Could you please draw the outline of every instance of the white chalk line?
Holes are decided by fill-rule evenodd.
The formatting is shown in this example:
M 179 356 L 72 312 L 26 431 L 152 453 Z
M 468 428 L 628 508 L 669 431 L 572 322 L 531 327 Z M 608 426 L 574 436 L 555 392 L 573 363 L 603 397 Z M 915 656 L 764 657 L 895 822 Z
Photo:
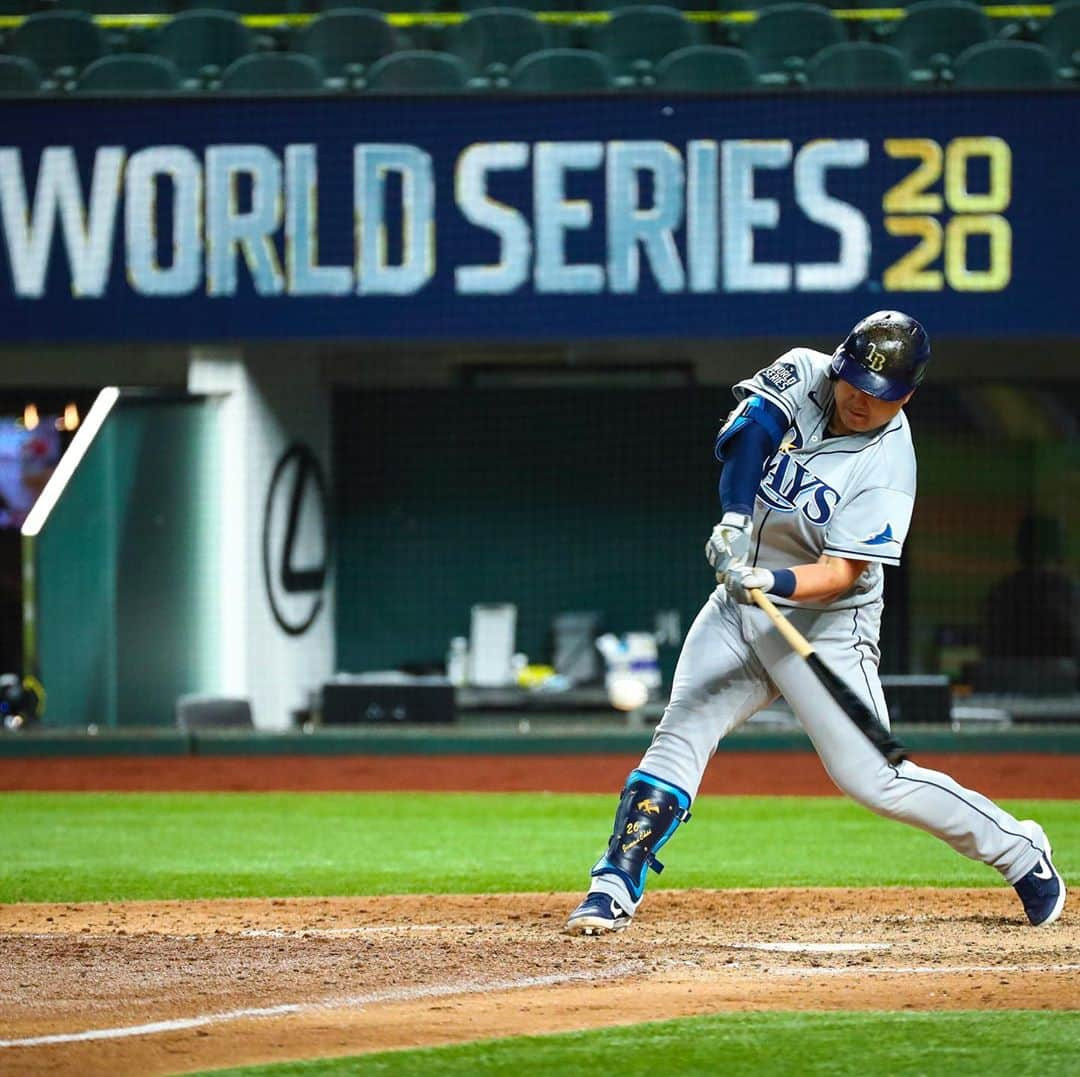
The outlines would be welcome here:
M 230 937 L 257 938 L 290 938 L 301 939 L 309 937 L 327 938 L 356 937 L 373 934 L 407 934 L 417 932 L 446 932 L 477 933 L 484 929 L 470 924 L 452 925 L 430 924 L 392 925 L 374 925 L 339 928 L 257 929 L 223 930 Z M 221 937 L 217 927 L 201 931 L 176 933 L 152 929 L 140 930 L 120 937 L 114 932 L 8 932 L 0 937 L 43 940 L 56 939 L 87 941 L 114 941 L 125 938 L 134 939 L 156 938 L 189 940 L 201 938 L 216 939 Z M 497 930 L 490 926 L 487 930 Z
M 856 975 L 943 975 L 985 973 L 1047 973 L 1080 971 L 1080 964 L 1027 964 L 1021 965 L 972 965 L 891 967 L 887 966 L 799 967 L 784 966 L 765 969 L 765 973 L 778 976 L 805 977 Z
M 342 1009 L 359 1008 L 377 1003 L 410 1001 L 475 993 L 552 986 L 576 982 L 592 982 L 617 978 L 641 970 L 644 966 L 642 961 L 622 963 L 605 970 L 556 974 L 497 981 L 469 981 L 461 983 L 397 989 L 307 1003 L 282 1004 L 266 1007 L 248 1008 L 133 1025 L 13 1039 L 0 1040 L 0 1048 L 30 1047 L 117 1039 L 193 1029 L 232 1021 L 312 1013 Z
M 800 953 L 851 953 L 888 950 L 892 944 L 885 942 L 860 942 L 838 943 L 812 942 L 808 943 L 790 942 L 753 942 L 745 943 L 735 942 L 722 944 L 726 948 L 762 951 Z

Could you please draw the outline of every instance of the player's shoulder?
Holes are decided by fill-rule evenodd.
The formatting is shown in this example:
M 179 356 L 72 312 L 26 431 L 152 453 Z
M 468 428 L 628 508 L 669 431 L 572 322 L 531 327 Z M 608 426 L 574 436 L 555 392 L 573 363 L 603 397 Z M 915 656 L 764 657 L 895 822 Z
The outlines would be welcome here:
M 916 478 L 916 457 L 910 425 L 902 410 L 882 429 L 871 436 L 864 451 L 868 465 L 872 468 L 875 484 L 901 491 L 914 491 Z
M 769 366 L 763 369 L 758 375 L 767 381 L 771 373 L 779 371 L 808 383 L 812 386 L 813 382 L 823 376 L 827 377 L 832 357 L 827 354 L 805 347 L 795 347 L 782 354 Z
M 738 400 L 752 394 L 758 394 L 785 408 L 789 415 L 793 415 L 807 395 L 822 379 L 827 378 L 829 356 L 809 348 L 797 347 L 784 353 L 755 374 L 740 381 L 733 389 Z

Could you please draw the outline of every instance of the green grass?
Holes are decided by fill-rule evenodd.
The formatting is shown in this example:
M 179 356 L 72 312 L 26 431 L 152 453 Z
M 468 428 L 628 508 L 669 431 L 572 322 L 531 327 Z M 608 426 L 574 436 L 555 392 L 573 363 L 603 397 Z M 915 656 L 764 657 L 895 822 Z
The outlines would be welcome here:
M 216 1077 L 323 1077 L 330 1075 L 481 1075 L 485 1077 L 520 1077 L 525 1074 L 617 1074 L 621 1077 L 653 1077 L 657 1074 L 811 1075 L 912 1077 L 947 1073 L 949 1077 L 1032 1074 L 1048 1077 L 1074 1073 L 1080 1045 L 1080 1012 L 1005 1011 L 934 1013 L 732 1013 L 571 1034 L 482 1041 L 464 1045 L 214 1071 Z
M 0 902 L 424 893 L 578 890 L 610 832 L 614 795 L 369 793 L 365 794 L 86 794 L 0 793 Z M 984 865 L 966 860 L 923 832 L 881 819 L 843 798 L 701 797 L 692 819 L 671 841 L 662 882 L 665 887 L 728 887 L 865 885 L 1000 885 L 1000 877 Z M 1006 804 L 1019 817 L 1037 816 L 1053 836 L 1056 859 L 1066 875 L 1080 865 L 1080 803 L 1066 801 L 1012 802 Z

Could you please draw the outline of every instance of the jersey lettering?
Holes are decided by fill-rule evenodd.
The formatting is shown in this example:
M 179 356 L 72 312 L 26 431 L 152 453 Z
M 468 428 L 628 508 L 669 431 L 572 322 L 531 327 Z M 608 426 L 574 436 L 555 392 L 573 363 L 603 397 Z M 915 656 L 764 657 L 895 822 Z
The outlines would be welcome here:
M 787 453 L 781 452 L 774 456 L 759 488 L 758 498 L 770 507 L 780 512 L 789 513 L 800 511 L 811 524 L 821 526 L 828 522 L 840 500 L 839 492 L 819 478 Z

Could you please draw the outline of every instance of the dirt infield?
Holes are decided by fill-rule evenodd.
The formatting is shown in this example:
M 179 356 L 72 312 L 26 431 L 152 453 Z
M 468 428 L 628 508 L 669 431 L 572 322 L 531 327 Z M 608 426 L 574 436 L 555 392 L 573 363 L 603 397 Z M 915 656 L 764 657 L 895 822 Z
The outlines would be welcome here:
M 171 1075 L 214 1067 L 589 1028 L 729 1010 L 1079 1008 L 1080 1004 L 1080 919 L 1072 909 L 1051 929 L 1029 929 L 1011 888 L 989 890 L 833 889 L 653 892 L 630 930 L 613 938 L 570 938 L 559 930 L 578 894 L 379 897 L 0 906 L 0 960 L 5 982 L 0 1033 L 0 1074 Z M 17 760 L 0 762 L 2 789 L 313 790 L 451 789 L 615 791 L 636 759 L 627 756 L 415 757 Z M 919 762 L 944 769 L 993 796 L 1079 796 L 1075 756 L 926 756 Z M 713 762 L 704 792 L 815 794 L 835 793 L 814 756 L 802 753 L 727 753 Z
M 6 976 L 0 1072 L 15 1074 L 143 1075 L 180 1073 L 202 1068 L 596 1027 L 728 1010 L 1032 1008 L 1043 1010 L 1080 1008 L 1080 923 L 1071 913 L 1049 930 L 1027 928 L 1011 890 L 815 890 L 655 892 L 629 931 L 610 939 L 569 938 L 558 931 L 577 894 L 0 906 L 0 939 Z M 11 1041 L 60 1036 L 60 1041 L 14 1046 Z

